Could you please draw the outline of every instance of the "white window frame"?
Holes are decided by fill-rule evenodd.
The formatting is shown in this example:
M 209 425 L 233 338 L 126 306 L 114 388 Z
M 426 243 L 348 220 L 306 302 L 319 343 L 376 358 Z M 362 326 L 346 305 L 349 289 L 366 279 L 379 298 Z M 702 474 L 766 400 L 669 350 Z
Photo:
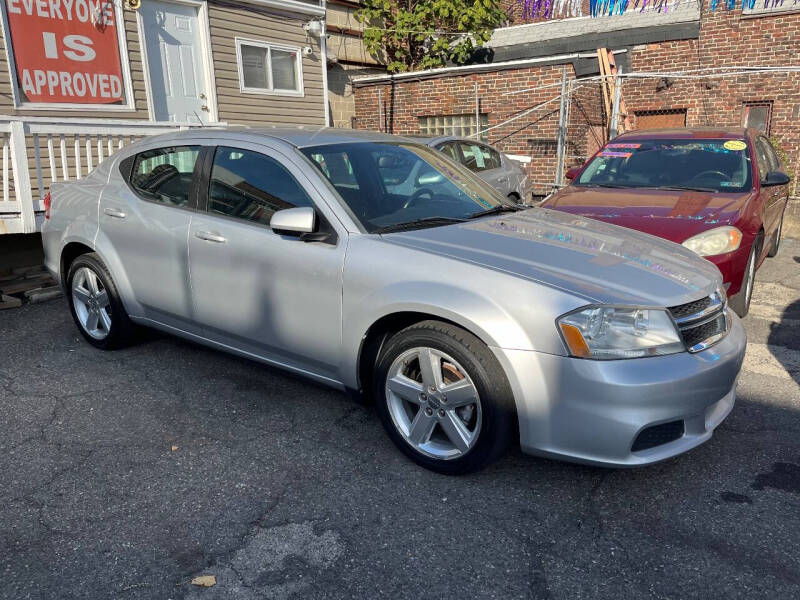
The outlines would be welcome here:
M 235 37 L 240 93 L 251 94 L 303 97 L 304 93 L 302 62 L 302 49 L 298 47 L 245 38 Z M 271 49 L 289 52 L 295 52 L 296 58 L 296 72 L 298 89 L 294 90 L 276 89 L 272 87 L 268 88 L 257 88 L 245 86 L 244 69 L 241 49 L 244 45 L 267 49 L 268 79 L 269 85 L 273 86 L 273 82 Z
M 10 75 L 13 100 L 15 109 L 26 110 L 51 110 L 105 112 L 136 112 L 128 53 L 123 10 L 120 2 L 114 2 L 115 17 L 118 36 L 118 47 L 120 59 L 120 65 L 125 93 L 126 104 L 74 103 L 59 103 L 31 102 L 23 101 L 19 90 L 16 66 L 13 48 L 13 43 L 8 20 L 6 2 L 2 2 L 0 25 L 2 25 L 2 32 L 5 48 L 5 53 Z

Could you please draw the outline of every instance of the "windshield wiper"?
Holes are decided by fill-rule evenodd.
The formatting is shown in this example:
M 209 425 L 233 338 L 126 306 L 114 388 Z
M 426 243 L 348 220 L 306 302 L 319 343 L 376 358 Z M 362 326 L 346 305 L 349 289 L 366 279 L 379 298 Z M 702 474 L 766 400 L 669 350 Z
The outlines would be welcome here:
M 609 183 L 589 183 L 585 184 L 578 184 L 579 187 L 593 187 L 614 188 L 625 188 L 640 187 L 638 186 L 624 185 Z
M 433 227 L 464 222 L 466 219 L 461 218 L 434 216 L 389 225 L 377 228 L 373 231 L 378 234 L 394 232 L 429 227 Z
M 473 219 L 494 214 L 498 214 L 508 212 L 515 212 L 526 209 L 527 207 L 500 204 L 492 208 L 488 209 L 484 211 L 480 211 L 470 214 L 466 219 Z
M 713 188 L 693 186 L 677 186 L 661 185 L 659 186 L 642 186 L 650 189 L 667 190 L 678 190 L 699 191 L 717 193 L 719 190 Z

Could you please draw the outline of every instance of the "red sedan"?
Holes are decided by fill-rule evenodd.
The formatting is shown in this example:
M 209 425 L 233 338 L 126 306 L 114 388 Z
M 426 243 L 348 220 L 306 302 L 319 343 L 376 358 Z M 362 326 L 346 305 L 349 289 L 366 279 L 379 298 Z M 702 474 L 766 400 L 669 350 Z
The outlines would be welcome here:
M 682 244 L 714 263 L 721 270 L 732 308 L 742 317 L 749 309 L 756 270 L 767 256 L 774 256 L 779 247 L 784 210 L 787 204 L 789 180 L 770 141 L 757 130 L 694 128 L 636 131 L 621 135 L 607 144 L 582 167 L 569 170 L 567 174 L 572 183 L 546 200 L 543 207 L 581 215 L 635 229 Z

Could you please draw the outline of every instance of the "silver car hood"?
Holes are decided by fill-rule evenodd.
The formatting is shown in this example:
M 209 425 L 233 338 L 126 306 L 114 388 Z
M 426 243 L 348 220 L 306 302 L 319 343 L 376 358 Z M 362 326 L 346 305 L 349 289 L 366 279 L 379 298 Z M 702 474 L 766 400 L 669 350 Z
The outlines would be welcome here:
M 679 245 L 636 231 L 566 213 L 546 209 L 534 208 L 524 211 L 488 217 L 465 223 L 384 235 L 383 239 L 387 242 L 441 255 L 511 274 L 518 277 L 562 289 L 592 302 L 631 304 L 653 306 L 674 306 L 695 300 L 714 291 L 722 282 L 721 274 L 713 264 Z

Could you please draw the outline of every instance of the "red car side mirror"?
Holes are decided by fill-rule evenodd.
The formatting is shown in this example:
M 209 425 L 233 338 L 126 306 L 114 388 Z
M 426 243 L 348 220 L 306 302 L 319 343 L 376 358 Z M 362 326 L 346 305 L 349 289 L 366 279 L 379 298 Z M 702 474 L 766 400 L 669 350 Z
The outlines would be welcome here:
M 581 170 L 581 167 L 572 167 L 566 171 L 565 176 L 569 181 L 573 180 L 577 177 Z

